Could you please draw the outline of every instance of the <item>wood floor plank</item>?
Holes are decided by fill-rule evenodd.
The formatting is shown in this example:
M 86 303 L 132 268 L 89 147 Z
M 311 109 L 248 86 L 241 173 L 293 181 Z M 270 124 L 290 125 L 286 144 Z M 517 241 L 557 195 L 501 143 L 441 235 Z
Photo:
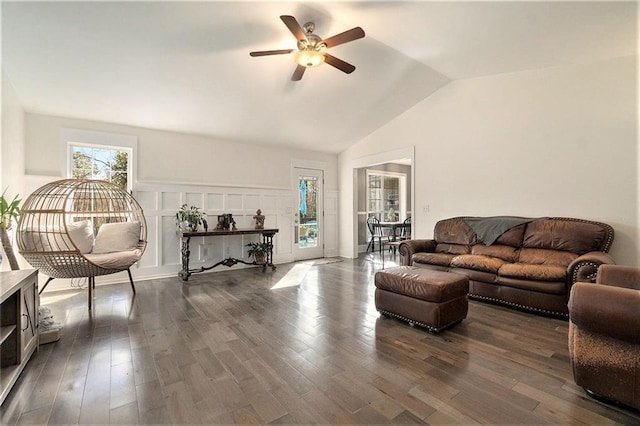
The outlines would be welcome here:
M 438 419 L 443 415 L 446 417 L 448 423 L 469 424 L 474 424 L 478 422 L 475 419 L 471 417 L 472 413 L 467 414 L 466 410 L 461 411 L 450 403 L 451 399 L 446 397 L 442 398 L 429 392 L 425 392 L 417 387 L 409 391 L 410 395 L 422 401 L 426 404 L 434 408 L 436 412 L 427 418 L 425 422 L 429 423 Z
M 166 407 L 162 390 L 162 386 L 158 380 L 154 381 L 149 381 L 136 386 L 136 399 L 138 410 L 138 414 L 140 419 L 148 417 L 147 413 L 153 412 Z
M 136 402 L 137 398 L 136 393 L 134 371 L 133 363 L 130 362 L 113 365 L 111 368 L 111 375 L 110 408 L 113 413 L 113 409 Z
M 179 368 L 178 362 L 172 353 L 166 353 L 162 352 L 153 357 L 154 364 L 155 364 L 158 377 L 162 385 L 165 386 L 178 382 L 183 381 L 183 378 Z
M 373 276 L 381 265 L 379 254 L 368 254 L 356 259 L 315 266 L 305 263 L 284 264 L 263 273 L 260 268 L 236 268 L 192 276 L 187 284 L 176 277 L 137 282 L 135 298 L 128 282 L 97 288 L 92 312 L 86 309 L 86 289 L 42 294 L 41 300 L 51 306 L 54 318 L 65 326 L 61 340 L 39 347 L 0 410 L 0 423 L 5 424 L 321 424 L 515 424 L 640 424 L 640 413 L 592 400 L 573 381 L 567 345 L 568 322 L 471 300 L 466 320 L 436 335 L 398 320 L 380 317 L 375 309 Z M 278 288 L 277 284 L 286 281 L 293 286 Z
M 75 352 L 71 354 L 64 369 L 64 374 L 57 394 L 52 409 L 50 417 L 50 422 L 54 424 L 74 424 L 78 422 L 83 398 L 86 379 L 91 355 L 91 351 L 88 350 L 83 352 Z
M 615 424 L 616 422 L 603 417 L 593 412 L 569 403 L 566 401 L 556 398 L 552 395 L 546 393 L 524 383 L 519 383 L 513 388 L 515 389 L 532 396 L 539 400 L 547 407 L 552 408 L 557 411 L 565 414 L 569 416 L 574 420 L 579 422 L 593 424 Z
M 158 375 L 155 366 L 153 357 L 150 347 L 146 346 L 137 348 L 131 350 L 135 384 L 137 385 L 158 380 Z
M 110 410 L 109 424 L 124 425 L 130 425 L 139 423 L 138 411 L 136 402 L 135 401 L 128 404 L 122 405 L 119 406 Z
M 51 406 L 44 406 L 44 407 L 26 412 L 22 413 L 17 422 L 17 425 L 39 425 L 47 423 L 51 412 Z
M 356 423 L 356 418 L 349 410 L 344 408 L 333 400 L 329 398 L 327 394 L 319 390 L 314 390 L 302 396 L 308 405 L 321 414 L 325 422 L 333 424 L 352 424 Z
M 111 341 L 106 337 L 96 339 L 93 345 L 86 378 L 79 420 L 80 423 L 109 423 L 110 399 L 111 367 Z
M 162 386 L 162 391 L 171 422 L 175 424 L 199 424 L 204 423 L 184 381 L 178 381 Z
M 351 392 L 356 395 L 370 407 L 387 420 L 393 419 L 405 410 L 402 405 L 392 399 L 387 395 L 374 386 L 371 386 L 368 382 L 360 380 L 357 375 L 352 375 L 349 371 L 333 376 L 333 379 Z
M 241 381 L 254 377 L 245 367 L 240 360 L 236 357 L 232 351 L 223 351 L 215 354 L 215 356 L 225 367 L 231 374 L 237 382 L 243 382 Z
M 409 413 L 414 417 L 422 421 L 423 421 L 437 410 L 427 404 L 410 395 L 403 389 L 397 386 L 391 381 L 380 377 L 373 381 L 374 386 L 402 406 L 405 409 L 395 417 L 397 417 L 404 413 Z
M 265 389 L 255 385 L 253 388 L 245 392 L 246 398 L 249 403 L 259 418 L 262 423 L 271 423 L 288 414 L 288 412 L 280 402 L 270 393 Z
M 205 348 L 193 352 L 195 358 L 197 362 L 201 367 L 206 375 L 211 379 L 215 381 L 223 377 L 227 376 L 227 372 L 222 363 L 214 355 L 210 348 Z

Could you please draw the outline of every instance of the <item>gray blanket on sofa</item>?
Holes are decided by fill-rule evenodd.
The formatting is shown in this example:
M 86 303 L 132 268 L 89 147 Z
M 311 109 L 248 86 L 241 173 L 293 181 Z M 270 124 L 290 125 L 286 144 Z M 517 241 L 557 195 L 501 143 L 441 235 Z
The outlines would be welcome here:
M 483 241 L 488 246 L 492 244 L 504 233 L 510 229 L 519 225 L 531 222 L 540 218 L 529 218 L 513 216 L 495 216 L 493 217 L 471 217 L 463 219 L 466 224 L 475 232 L 479 240 Z

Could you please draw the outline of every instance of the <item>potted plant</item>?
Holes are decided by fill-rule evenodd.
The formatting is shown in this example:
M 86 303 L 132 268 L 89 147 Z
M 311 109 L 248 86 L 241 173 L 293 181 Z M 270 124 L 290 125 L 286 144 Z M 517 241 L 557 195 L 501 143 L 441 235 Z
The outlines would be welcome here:
M 17 221 L 21 213 L 20 207 L 19 206 L 21 201 L 17 194 L 10 203 L 5 196 L 7 190 L 5 190 L 0 197 L 0 238 L 4 252 L 10 264 L 12 270 L 18 270 L 19 266 L 13 250 L 12 244 L 7 231 L 11 229 L 13 221 Z
M 254 256 L 256 264 L 265 264 L 268 255 L 271 249 L 271 245 L 266 242 L 251 242 L 246 245 L 249 249 L 247 253 L 249 257 Z
M 187 204 L 183 204 L 180 209 L 176 214 L 176 223 L 178 230 L 190 232 L 194 232 L 197 231 L 199 225 L 203 225 L 206 232 L 208 229 L 208 224 L 205 217 L 206 213 L 202 212 L 197 206 L 188 206 Z

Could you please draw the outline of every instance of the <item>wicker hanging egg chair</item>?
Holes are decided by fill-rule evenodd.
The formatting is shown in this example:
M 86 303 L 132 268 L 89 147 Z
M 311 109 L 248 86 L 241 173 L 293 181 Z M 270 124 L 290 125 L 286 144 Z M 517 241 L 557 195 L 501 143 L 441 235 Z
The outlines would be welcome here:
M 92 296 L 96 276 L 111 274 L 127 270 L 134 295 L 135 289 L 130 267 L 140 259 L 146 247 L 147 228 L 142 208 L 128 192 L 109 182 L 96 180 L 76 179 L 65 179 L 49 183 L 34 191 L 24 202 L 17 230 L 17 242 L 20 254 L 35 268 L 50 277 L 40 291 L 40 294 L 53 278 L 88 278 L 88 305 L 91 310 Z

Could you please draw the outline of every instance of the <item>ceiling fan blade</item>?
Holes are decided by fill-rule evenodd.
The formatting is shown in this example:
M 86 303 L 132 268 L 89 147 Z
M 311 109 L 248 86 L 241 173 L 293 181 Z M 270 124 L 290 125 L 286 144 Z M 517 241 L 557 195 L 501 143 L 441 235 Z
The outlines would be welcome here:
M 258 51 L 250 52 L 250 56 L 254 57 L 263 56 L 273 55 L 284 54 L 288 54 L 293 52 L 295 50 L 291 49 L 286 49 L 282 50 L 278 50 L 262 51 Z
M 301 80 L 306 69 L 306 67 L 299 65 L 298 64 L 291 78 L 292 81 L 297 81 Z
M 352 65 L 348 63 L 329 54 L 325 53 L 325 62 L 330 65 L 348 74 L 352 73 L 356 68 Z
M 287 15 L 281 15 L 280 18 L 296 38 L 297 41 L 306 41 L 307 39 L 305 32 L 302 28 L 298 22 L 293 16 Z
M 322 41 L 328 48 L 332 47 L 365 37 L 365 31 L 360 27 L 356 27 L 352 29 L 339 34 L 337 34 Z

